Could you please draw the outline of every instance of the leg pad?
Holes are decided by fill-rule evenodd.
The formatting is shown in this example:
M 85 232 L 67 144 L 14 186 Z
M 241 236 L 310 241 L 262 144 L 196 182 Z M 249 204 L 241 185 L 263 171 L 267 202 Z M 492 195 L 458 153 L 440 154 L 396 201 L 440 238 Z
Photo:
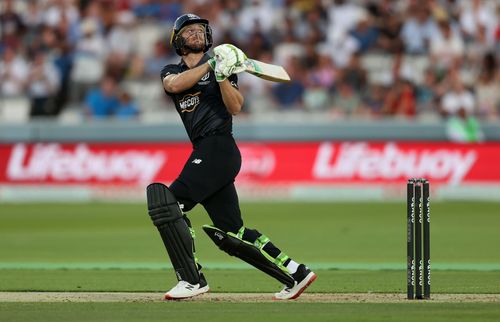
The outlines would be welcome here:
M 175 197 L 168 187 L 160 183 L 153 183 L 146 188 L 147 192 L 148 212 L 154 224 L 159 231 L 176 273 L 178 280 L 183 280 L 193 284 L 199 283 L 200 277 L 194 255 L 194 242 L 190 230 L 177 201 Z
M 203 229 L 217 246 L 228 254 L 239 258 L 290 287 L 294 286 L 294 281 L 292 277 L 281 269 L 274 263 L 265 257 L 260 250 L 251 243 L 238 238 L 219 229 L 208 225 L 204 225 Z

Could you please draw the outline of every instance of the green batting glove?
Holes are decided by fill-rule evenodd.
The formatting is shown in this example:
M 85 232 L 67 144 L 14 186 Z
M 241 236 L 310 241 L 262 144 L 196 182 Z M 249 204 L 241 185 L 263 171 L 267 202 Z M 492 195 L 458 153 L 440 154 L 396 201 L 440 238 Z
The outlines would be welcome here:
M 217 83 L 218 82 L 222 82 L 228 78 L 219 70 L 216 57 L 211 57 L 207 62 L 212 70 L 214 71 Z
M 216 81 L 218 82 L 222 82 L 228 78 L 223 74 L 218 72 L 215 72 Z
M 216 69 L 216 63 L 217 65 L 216 59 L 217 58 L 214 57 L 210 58 L 207 62 L 211 69 L 215 71 Z

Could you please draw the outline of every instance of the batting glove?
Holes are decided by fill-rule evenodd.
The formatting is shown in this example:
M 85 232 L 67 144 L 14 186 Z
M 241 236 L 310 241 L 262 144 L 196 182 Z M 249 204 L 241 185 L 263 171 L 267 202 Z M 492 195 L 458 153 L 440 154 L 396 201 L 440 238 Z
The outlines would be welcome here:
M 212 70 L 214 71 L 216 79 L 217 82 L 221 82 L 228 78 L 222 73 L 222 72 L 220 68 L 220 64 L 218 60 L 217 56 L 211 58 L 207 61 Z
M 245 54 L 241 50 L 235 46 L 230 44 L 223 44 L 214 48 L 214 53 L 218 64 L 218 68 L 221 73 L 227 77 L 233 74 L 239 73 L 245 70 L 244 62 L 247 58 Z

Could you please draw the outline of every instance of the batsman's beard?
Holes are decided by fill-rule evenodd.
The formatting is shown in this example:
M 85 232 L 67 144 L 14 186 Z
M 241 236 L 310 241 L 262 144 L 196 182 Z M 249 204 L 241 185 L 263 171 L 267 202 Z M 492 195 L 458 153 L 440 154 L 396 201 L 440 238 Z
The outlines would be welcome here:
M 185 54 L 192 53 L 199 53 L 203 52 L 204 48 L 204 45 L 198 46 L 196 46 L 184 45 L 184 52 Z
M 204 39 L 200 39 L 200 41 L 193 41 L 193 43 L 192 44 L 188 44 L 188 41 L 190 37 L 187 37 L 184 41 L 184 45 L 183 47 L 185 54 L 192 53 L 198 53 L 203 52 L 203 51 L 205 47 Z M 191 37 L 198 36 L 197 34 L 193 35 Z

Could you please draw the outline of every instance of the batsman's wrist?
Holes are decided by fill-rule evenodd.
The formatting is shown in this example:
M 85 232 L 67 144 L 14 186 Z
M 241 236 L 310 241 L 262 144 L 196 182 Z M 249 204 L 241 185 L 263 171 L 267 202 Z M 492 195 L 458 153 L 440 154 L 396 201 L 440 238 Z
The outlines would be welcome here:
M 222 82 L 228 78 L 223 74 L 215 73 L 217 83 L 218 82 Z
M 212 58 L 210 58 L 207 62 L 208 66 L 213 70 L 215 70 L 216 65 L 216 61 L 214 57 Z

